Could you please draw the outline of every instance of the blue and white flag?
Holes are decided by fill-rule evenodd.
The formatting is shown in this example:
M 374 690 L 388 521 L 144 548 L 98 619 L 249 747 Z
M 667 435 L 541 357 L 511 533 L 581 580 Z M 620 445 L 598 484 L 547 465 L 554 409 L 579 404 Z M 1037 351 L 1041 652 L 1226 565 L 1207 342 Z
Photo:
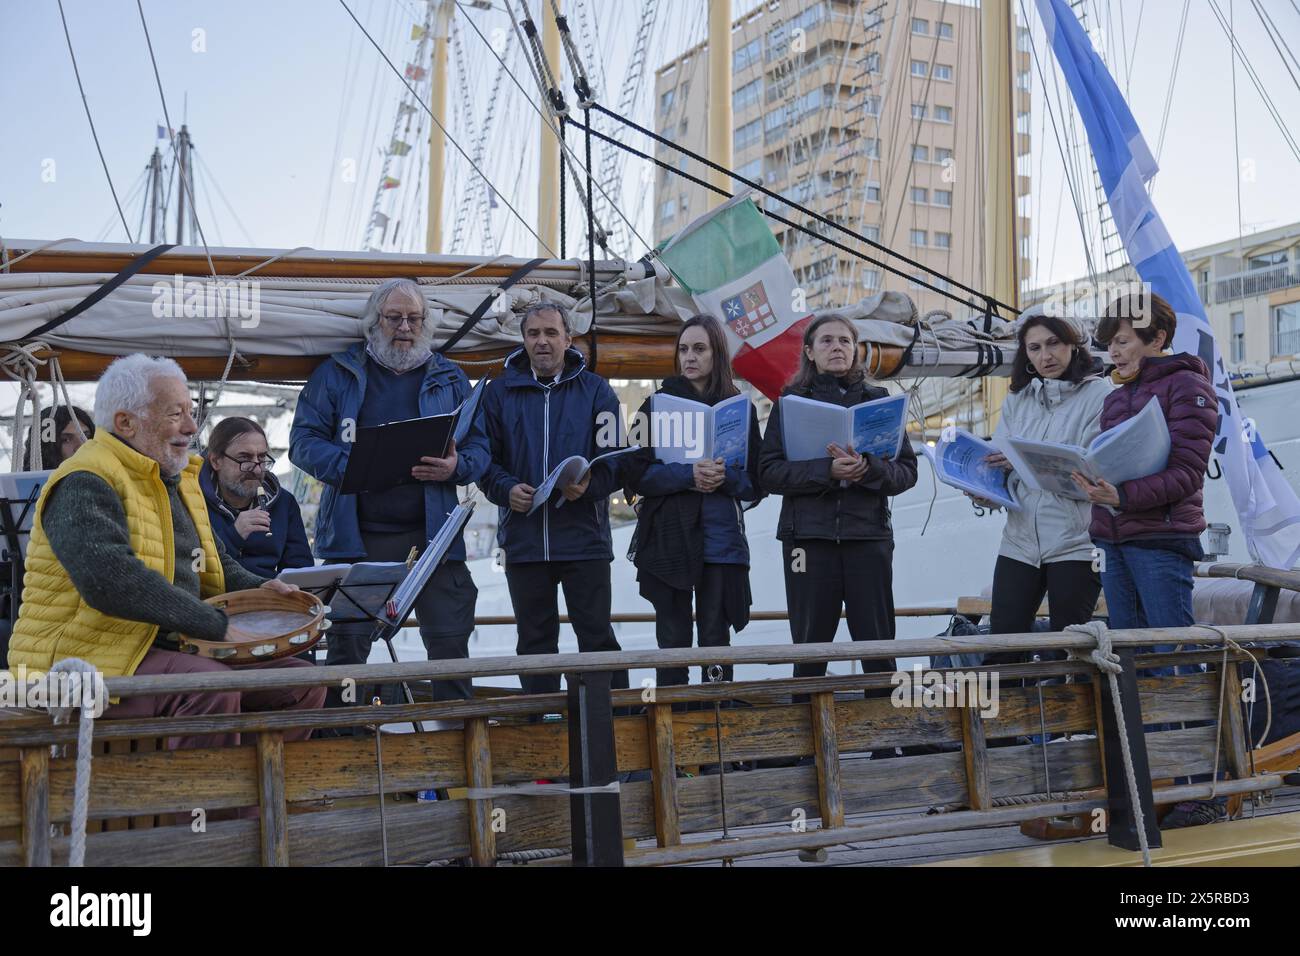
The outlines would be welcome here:
M 1251 422 L 1241 414 L 1210 324 L 1185 264 L 1150 199 L 1145 185 L 1158 168 L 1118 87 L 1065 0 L 1035 0 L 1047 36 L 1083 120 L 1116 227 L 1139 278 L 1171 305 L 1178 317 L 1173 349 L 1199 356 L 1210 370 L 1220 412 L 1215 448 L 1252 556 L 1258 562 L 1276 568 L 1292 568 L 1300 557 L 1300 501 Z

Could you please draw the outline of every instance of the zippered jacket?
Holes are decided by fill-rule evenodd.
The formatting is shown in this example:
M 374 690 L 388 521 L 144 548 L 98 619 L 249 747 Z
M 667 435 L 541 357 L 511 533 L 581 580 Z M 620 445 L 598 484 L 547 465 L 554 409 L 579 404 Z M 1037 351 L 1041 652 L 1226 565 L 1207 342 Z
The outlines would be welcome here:
M 558 489 L 547 503 L 531 514 L 513 512 L 509 506 L 509 491 L 520 482 L 539 489 L 547 475 L 566 458 L 577 455 L 589 460 L 619 447 L 624 430 L 619 401 L 606 380 L 586 370 L 583 355 L 573 347 L 566 351 L 563 370 L 549 387 L 535 378 L 526 352 L 522 348 L 508 356 L 502 376 L 488 384 L 481 399 L 482 422 L 490 449 L 490 461 L 480 486 L 488 500 L 499 506 L 497 539 L 507 563 L 613 559 L 608 496 L 621 485 L 620 458 L 599 462 L 593 467 L 587 491 L 576 501 L 566 501 Z
M 339 493 L 366 390 L 368 363 L 363 342 L 332 356 L 315 369 L 299 396 L 290 436 L 289 458 L 293 464 L 324 483 L 315 528 L 315 554 L 324 559 L 356 559 L 367 554 L 359 528 L 357 495 Z M 457 486 L 478 482 L 488 464 L 487 440 L 477 419 L 457 448 L 458 464 L 452 479 L 444 482 L 423 481 L 425 508 L 426 538 L 433 538 L 458 502 Z M 419 414 L 424 416 L 454 412 L 471 390 L 465 372 L 436 352 L 425 365 L 419 396 Z M 448 560 L 465 560 L 463 534 L 448 551 Z
M 909 441 L 905 438 L 896 461 L 873 456 L 865 477 L 847 487 L 830 476 L 831 457 L 802 461 L 788 461 L 785 456 L 779 401 L 774 404 L 768 420 L 759 458 L 759 480 L 766 491 L 784 496 L 776 534 L 779 540 L 818 539 L 838 541 L 855 540 L 892 540 L 893 536 L 889 498 L 910 489 L 917 482 L 917 459 Z M 798 391 L 788 388 L 783 392 L 848 407 L 889 395 L 887 390 L 858 381 L 841 394 L 838 378 L 824 373 L 817 375 L 811 387 Z
M 255 532 L 245 537 L 240 535 L 235 524 L 238 515 L 219 494 L 215 472 L 205 458 L 199 473 L 199 483 L 205 498 L 214 533 L 221 539 L 231 557 L 249 571 L 266 578 L 276 577 L 282 570 L 312 566 L 314 562 L 298 503 L 292 494 L 281 487 L 275 475 L 267 472 L 261 480 L 270 497 L 263 507 L 269 514 L 271 521 L 270 533 Z
M 629 455 L 625 467 L 625 486 L 645 499 L 639 508 L 635 556 L 637 567 L 643 570 L 648 564 L 681 566 L 708 563 L 750 565 L 750 554 L 745 532 L 742 502 L 756 502 L 764 496 L 756 477 L 761 438 L 752 402 L 748 407 L 748 459 L 745 467 L 726 466 L 723 484 L 708 495 L 695 490 L 693 464 L 661 461 L 652 447 Z M 720 396 L 700 396 L 685 378 L 676 376 L 665 379 L 658 392 L 714 406 L 724 399 Z M 660 528 L 686 523 L 689 531 L 686 555 L 680 546 L 669 545 Z M 652 396 L 644 402 L 637 415 L 648 416 L 652 413 Z M 693 582 L 699 575 L 689 575 Z
M 1101 418 L 1102 430 L 1109 429 L 1137 415 L 1151 399 L 1160 402 L 1170 434 L 1171 448 L 1166 468 L 1151 475 L 1127 481 L 1117 487 L 1121 503 L 1113 509 L 1095 504 L 1092 508 L 1091 534 L 1094 539 L 1118 544 L 1137 539 L 1200 535 L 1206 526 L 1203 510 L 1203 483 L 1218 424 L 1218 406 L 1205 364 L 1198 356 L 1182 353 L 1142 359 L 1137 379 L 1113 390 L 1106 399 Z
M 1077 383 L 1035 377 L 1022 391 L 1009 394 L 1003 404 L 995 439 L 1014 437 L 1086 447 L 1100 432 L 1102 407 L 1113 386 L 1099 378 L 1089 378 Z M 1022 505 L 1020 511 L 1009 510 L 998 554 L 1034 566 L 1063 561 L 1092 560 L 1093 544 L 1089 533 L 1090 503 L 1047 492 L 1035 491 L 1012 472 L 1007 483 Z

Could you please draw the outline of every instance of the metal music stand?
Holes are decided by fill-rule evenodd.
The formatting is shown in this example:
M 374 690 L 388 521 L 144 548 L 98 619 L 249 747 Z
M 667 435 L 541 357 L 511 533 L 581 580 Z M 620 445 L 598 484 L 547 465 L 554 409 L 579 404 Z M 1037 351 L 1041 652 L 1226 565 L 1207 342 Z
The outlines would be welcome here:
M 398 657 L 392 642 L 396 634 L 403 627 L 439 565 L 440 566 L 452 544 L 463 531 L 474 508 L 474 502 L 460 503 L 448 516 L 435 536 L 401 581 L 393 584 L 381 601 L 376 602 L 373 590 L 381 585 L 363 583 L 352 587 L 372 589 L 365 597 L 350 591 L 346 580 L 326 586 L 320 599 L 331 606 L 335 597 L 340 594 L 346 597 L 362 616 L 335 620 L 341 623 L 356 623 L 371 622 L 374 626 L 370 641 L 383 640 L 392 662 L 398 663 Z M 414 704 L 415 700 L 408 682 L 400 681 L 407 703 Z M 424 731 L 420 721 L 411 721 L 417 732 Z

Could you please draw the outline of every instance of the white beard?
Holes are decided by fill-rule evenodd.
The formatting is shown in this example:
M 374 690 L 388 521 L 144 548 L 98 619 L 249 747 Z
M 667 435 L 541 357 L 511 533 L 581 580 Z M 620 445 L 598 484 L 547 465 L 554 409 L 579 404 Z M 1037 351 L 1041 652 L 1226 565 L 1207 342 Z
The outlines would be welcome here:
M 413 344 L 408 348 L 397 348 L 390 338 L 376 325 L 367 336 L 368 345 L 375 358 L 382 364 L 396 372 L 404 372 L 423 365 L 428 362 L 432 354 L 431 344 L 433 337 L 431 329 L 423 328 Z

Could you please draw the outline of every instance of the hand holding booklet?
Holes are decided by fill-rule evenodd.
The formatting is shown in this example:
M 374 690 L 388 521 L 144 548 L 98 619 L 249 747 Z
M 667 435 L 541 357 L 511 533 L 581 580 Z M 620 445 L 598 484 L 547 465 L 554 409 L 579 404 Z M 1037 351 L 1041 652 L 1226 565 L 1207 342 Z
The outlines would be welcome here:
M 799 396 L 787 395 L 780 399 L 782 432 L 787 461 L 804 461 L 830 457 L 826 446 L 836 444 L 860 454 L 868 453 L 884 458 L 895 458 L 901 450 L 906 431 L 907 395 L 901 394 L 865 402 L 848 408 Z
M 617 449 L 598 456 L 589 460 L 582 456 L 571 456 L 563 460 L 546 478 L 534 493 L 532 506 L 527 513 L 531 515 L 546 503 L 555 490 L 581 481 L 597 462 L 637 450 L 638 446 L 633 446 Z M 564 501 L 559 501 L 556 506 L 562 505 Z
M 1097 436 L 1086 449 L 1078 446 L 1010 437 L 1004 450 L 1019 476 L 1033 489 L 1079 500 L 1089 500 L 1070 476 L 1077 471 L 1092 480 L 1102 479 L 1114 485 L 1162 471 L 1167 466 L 1171 443 L 1169 431 L 1159 401 L 1153 397 L 1137 415 Z
M 1020 510 L 1021 506 L 1007 479 L 1007 473 L 1002 469 L 989 464 L 984 460 L 988 455 L 1001 449 L 961 429 L 945 430 L 945 434 L 932 450 L 927 444 L 921 447 L 929 459 L 939 481 L 1010 510 Z

